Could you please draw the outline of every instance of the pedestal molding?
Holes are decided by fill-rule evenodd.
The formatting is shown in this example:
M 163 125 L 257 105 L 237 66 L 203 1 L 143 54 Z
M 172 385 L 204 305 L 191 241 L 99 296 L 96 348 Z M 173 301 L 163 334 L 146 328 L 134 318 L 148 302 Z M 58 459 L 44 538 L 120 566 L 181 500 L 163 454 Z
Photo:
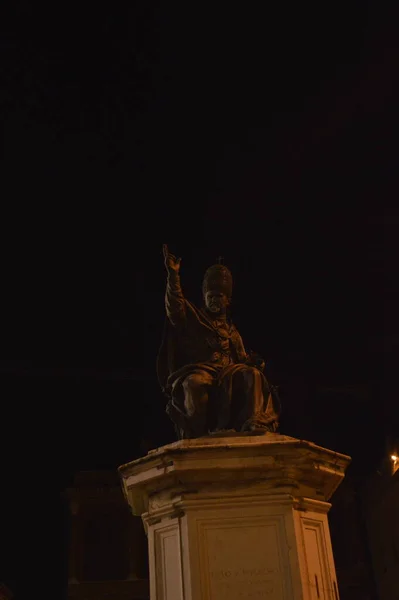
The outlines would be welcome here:
M 156 450 L 139 460 L 122 466 L 119 470 L 126 498 L 135 514 L 140 514 L 148 534 L 149 546 L 151 600 L 277 600 L 336 600 L 336 578 L 327 518 L 331 505 L 328 500 L 343 478 L 351 458 L 304 441 L 271 434 L 260 436 L 183 440 Z

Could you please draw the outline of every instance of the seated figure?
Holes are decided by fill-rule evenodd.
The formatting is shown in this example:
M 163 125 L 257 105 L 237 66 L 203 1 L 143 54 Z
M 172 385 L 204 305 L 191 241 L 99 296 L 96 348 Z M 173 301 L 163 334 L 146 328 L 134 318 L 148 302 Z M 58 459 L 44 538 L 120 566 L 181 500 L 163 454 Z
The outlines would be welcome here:
M 167 412 L 175 425 L 179 438 L 194 438 L 225 430 L 241 432 L 264 430 L 273 432 L 277 430 L 280 406 L 276 389 L 269 386 L 263 374 L 264 362 L 256 355 L 246 353 L 240 334 L 229 318 L 228 311 L 232 293 L 232 277 L 230 272 L 223 264 L 216 264 L 206 271 L 203 282 L 204 307 L 198 308 L 184 298 L 180 282 L 180 260 L 171 254 L 165 244 L 164 249 L 165 264 L 167 271 L 167 282 L 165 302 L 167 319 L 157 365 L 159 381 L 168 398 Z

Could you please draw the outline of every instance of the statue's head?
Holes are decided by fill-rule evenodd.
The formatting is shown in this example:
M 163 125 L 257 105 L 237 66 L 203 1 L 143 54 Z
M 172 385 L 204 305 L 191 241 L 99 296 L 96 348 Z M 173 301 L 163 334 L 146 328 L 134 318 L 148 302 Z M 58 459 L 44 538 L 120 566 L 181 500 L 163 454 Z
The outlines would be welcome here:
M 232 276 L 230 271 L 222 264 L 215 264 L 207 269 L 204 277 L 202 289 L 206 308 L 211 312 L 215 314 L 224 313 L 230 303 L 232 294 Z

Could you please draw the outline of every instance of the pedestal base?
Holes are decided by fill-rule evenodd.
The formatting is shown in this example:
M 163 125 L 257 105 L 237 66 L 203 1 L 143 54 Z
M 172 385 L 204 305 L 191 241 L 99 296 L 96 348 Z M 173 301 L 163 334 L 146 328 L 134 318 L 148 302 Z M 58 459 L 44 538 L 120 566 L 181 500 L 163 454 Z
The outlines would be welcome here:
M 176 442 L 151 452 L 145 457 L 119 468 L 127 499 L 135 514 L 141 514 L 148 533 L 149 547 L 151 600 L 243 600 L 250 599 L 291 600 L 338 600 L 338 592 L 327 517 L 330 506 L 328 500 L 342 479 L 350 458 L 319 447 L 311 443 L 276 434 L 267 434 L 258 436 L 244 435 L 225 437 L 210 437 Z

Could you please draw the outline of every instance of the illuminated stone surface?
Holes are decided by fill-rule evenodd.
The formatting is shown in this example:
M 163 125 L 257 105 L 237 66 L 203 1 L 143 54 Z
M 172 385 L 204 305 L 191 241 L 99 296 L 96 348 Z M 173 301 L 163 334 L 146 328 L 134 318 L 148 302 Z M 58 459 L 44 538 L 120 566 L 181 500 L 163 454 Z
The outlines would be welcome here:
M 281 435 L 268 433 L 263 435 L 228 434 L 224 437 L 211 436 L 192 440 L 182 440 L 152 451 L 146 456 L 119 468 L 126 497 L 134 513 L 142 517 L 149 539 L 150 587 L 152 600 L 235 600 L 258 599 L 281 600 L 338 600 L 338 592 L 327 517 L 330 505 L 328 501 L 343 478 L 350 457 L 317 446 L 311 443 Z

